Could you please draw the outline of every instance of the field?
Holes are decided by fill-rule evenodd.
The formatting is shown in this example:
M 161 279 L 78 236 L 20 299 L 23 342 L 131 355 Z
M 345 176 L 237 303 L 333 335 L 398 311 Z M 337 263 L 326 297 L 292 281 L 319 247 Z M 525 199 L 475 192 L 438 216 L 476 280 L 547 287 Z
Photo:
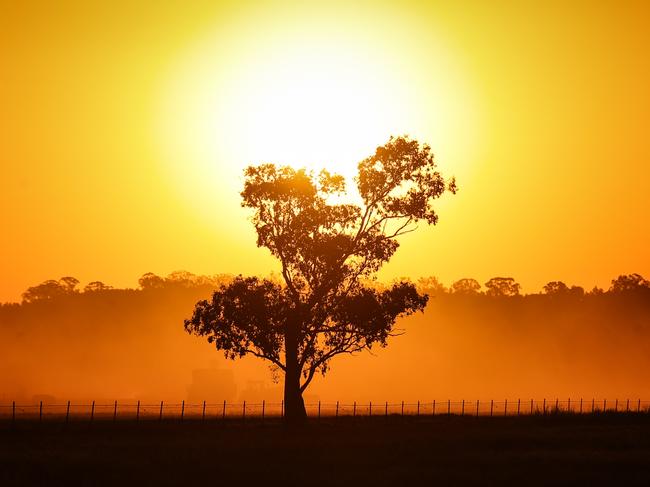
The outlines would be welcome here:
M 608 413 L 579 415 L 559 413 L 545 416 L 497 417 L 443 416 L 433 417 L 367 417 L 312 420 L 301 430 L 288 430 L 274 418 L 265 422 L 232 420 L 207 422 L 193 421 L 98 421 L 91 425 L 86 422 L 18 422 L 14 426 L 4 421 L 0 426 L 0 485 L 178 485 L 187 483 L 227 485 L 392 485 L 462 485 L 650 485 L 650 416 L 646 413 Z

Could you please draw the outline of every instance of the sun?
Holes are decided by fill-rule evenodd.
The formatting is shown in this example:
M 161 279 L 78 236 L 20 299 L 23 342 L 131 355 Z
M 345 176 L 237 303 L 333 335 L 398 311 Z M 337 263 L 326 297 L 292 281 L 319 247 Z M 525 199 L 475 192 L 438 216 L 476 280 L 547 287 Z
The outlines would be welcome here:
M 234 169 L 236 173 L 249 164 L 270 162 L 314 169 L 327 168 L 350 178 L 355 174 L 357 164 L 373 148 L 385 142 L 391 134 L 399 134 L 417 125 L 417 114 L 411 110 L 415 100 L 408 100 L 410 94 L 380 62 L 348 47 L 325 42 L 313 42 L 305 44 L 279 46 L 274 56 L 252 56 L 238 62 L 225 79 L 216 73 L 203 78 L 200 68 L 194 80 L 186 80 L 185 92 L 171 95 L 177 102 L 182 99 L 176 112 L 187 122 L 180 133 L 170 134 L 171 142 L 192 158 L 206 160 L 204 168 L 208 179 L 222 175 L 225 169 Z
M 253 161 L 265 161 L 317 168 L 323 166 L 350 176 L 354 174 L 357 162 L 368 154 L 369 149 L 383 143 L 389 135 L 408 125 L 412 126 L 416 115 L 410 112 L 411 103 L 405 100 L 398 82 L 379 64 L 358 53 L 351 52 L 342 46 L 312 44 L 289 51 L 285 49 L 279 59 L 264 60 L 254 64 L 254 68 L 243 74 L 227 110 L 235 121 L 236 133 L 244 135 L 247 144 L 246 159 Z
M 236 207 L 245 166 L 267 162 L 317 170 L 324 168 L 343 175 L 352 184 L 360 160 L 370 155 L 392 135 L 409 135 L 431 143 L 431 133 L 447 139 L 454 124 L 450 78 L 425 76 L 417 72 L 418 61 L 405 54 L 413 51 L 408 47 L 384 42 L 376 36 L 355 35 L 351 28 L 335 33 L 316 24 L 289 33 L 279 29 L 266 31 L 261 23 L 256 36 L 265 38 L 263 43 L 244 40 L 232 33 L 204 39 L 186 53 L 173 70 L 162 91 L 158 131 L 161 149 L 175 187 L 198 208 L 213 208 L 217 205 Z

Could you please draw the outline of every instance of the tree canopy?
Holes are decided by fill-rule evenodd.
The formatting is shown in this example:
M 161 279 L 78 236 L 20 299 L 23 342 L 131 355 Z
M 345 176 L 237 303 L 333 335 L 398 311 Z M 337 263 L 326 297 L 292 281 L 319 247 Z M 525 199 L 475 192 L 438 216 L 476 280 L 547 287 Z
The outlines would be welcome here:
M 187 332 L 204 336 L 229 358 L 248 354 L 266 359 L 285 373 L 286 417 L 302 417 L 305 413 L 301 395 L 317 372 L 325 374 L 333 357 L 340 354 L 357 352 L 375 345 L 385 346 L 388 337 L 394 334 L 395 319 L 424 309 L 428 298 L 409 282 L 398 282 L 384 291 L 365 284 L 397 252 L 399 236 L 416 230 L 418 221 L 433 225 L 439 220 L 432 203 L 446 191 L 456 192 L 454 179 L 446 181 L 438 171 L 430 148 L 406 137 L 391 137 L 387 144 L 377 148 L 374 154 L 360 162 L 356 179 L 357 201 L 346 192 L 346 182 L 343 177 L 324 170 L 317 174 L 287 166 L 264 164 L 246 168 L 241 205 L 253 211 L 252 221 L 257 233 L 257 246 L 267 248 L 280 262 L 282 282 L 240 276 L 214 293 L 211 299 L 197 302 L 192 318 L 184 321 Z

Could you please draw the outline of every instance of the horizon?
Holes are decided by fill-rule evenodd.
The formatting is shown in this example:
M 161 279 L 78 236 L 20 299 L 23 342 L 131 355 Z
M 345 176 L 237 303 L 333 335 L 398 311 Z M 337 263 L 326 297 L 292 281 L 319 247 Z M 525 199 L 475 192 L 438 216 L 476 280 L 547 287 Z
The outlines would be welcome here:
M 141 281 L 144 277 L 149 276 L 161 279 L 161 286 L 170 285 L 180 285 L 184 287 L 204 287 L 215 290 L 224 283 L 235 278 L 235 274 L 216 273 L 207 275 L 195 274 L 186 270 L 179 269 L 172 272 L 166 276 L 162 276 L 149 272 L 142 274 L 138 280 L 136 286 L 128 287 L 117 287 L 98 279 L 94 279 L 85 283 L 81 282 L 73 276 L 64 276 L 58 279 L 48 279 L 27 288 L 21 293 L 21 301 L 0 301 L 0 305 L 21 304 L 28 303 L 24 295 L 29 291 L 50 283 L 64 287 L 62 280 L 71 278 L 77 281 L 72 290 L 65 290 L 70 295 L 103 291 L 130 291 L 147 290 L 146 286 Z M 566 285 L 566 291 L 578 290 L 586 294 L 596 294 L 604 292 L 612 292 L 617 281 L 626 278 L 639 278 L 641 287 L 649 282 L 639 272 L 631 274 L 619 274 L 611 279 L 609 286 L 601 287 L 596 285 L 589 287 L 580 286 L 573 283 L 560 280 L 548 280 L 539 290 L 526 290 L 512 276 L 495 275 L 483 282 L 470 276 L 466 276 L 454 281 L 445 283 L 433 275 L 414 278 L 403 276 L 390 281 L 379 279 L 370 281 L 382 287 L 396 281 L 405 281 L 414 283 L 419 289 L 428 289 L 434 292 L 447 293 L 464 293 L 453 289 L 453 285 L 465 280 L 474 280 L 480 287 L 472 294 L 486 294 L 488 282 L 492 279 L 513 279 L 518 286 L 518 296 L 530 296 L 550 293 L 544 287 L 550 284 Z M 276 280 L 282 277 L 273 272 L 256 276 L 262 278 Z M 49 297 L 39 297 L 34 301 L 44 301 L 58 297 L 54 295 Z M 94 289 L 90 286 L 99 284 L 100 288 Z

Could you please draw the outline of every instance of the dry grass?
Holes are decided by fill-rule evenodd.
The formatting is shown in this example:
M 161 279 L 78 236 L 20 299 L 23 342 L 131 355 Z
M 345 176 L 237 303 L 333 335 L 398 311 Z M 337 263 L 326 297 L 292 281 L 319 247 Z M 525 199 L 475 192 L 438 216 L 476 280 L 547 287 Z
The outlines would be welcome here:
M 412 485 L 423 482 L 427 485 L 567 485 L 650 485 L 650 414 L 602 414 L 578 416 L 560 415 L 498 418 L 449 417 L 423 418 L 344 418 L 309 422 L 302 430 L 288 431 L 278 422 L 219 423 L 175 422 L 108 422 L 59 424 L 19 423 L 13 430 L 5 423 L 0 431 L 0 485 L 178 485 L 187 483 L 227 485 L 366 485 L 387 486 Z

